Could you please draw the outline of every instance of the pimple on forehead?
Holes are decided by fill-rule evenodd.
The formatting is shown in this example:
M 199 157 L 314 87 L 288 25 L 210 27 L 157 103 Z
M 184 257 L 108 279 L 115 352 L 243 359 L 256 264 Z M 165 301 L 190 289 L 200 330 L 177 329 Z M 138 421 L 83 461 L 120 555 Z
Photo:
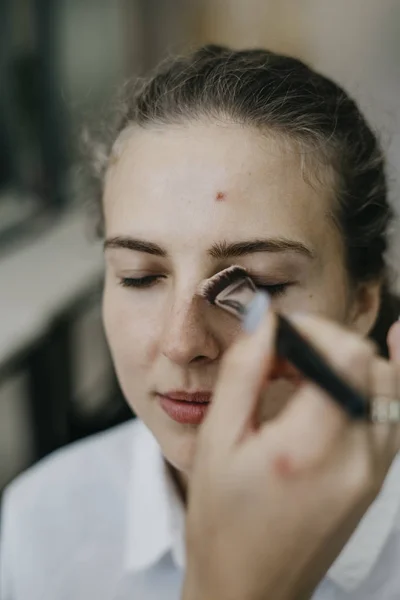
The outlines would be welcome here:
M 218 191 L 215 197 L 216 201 L 222 201 L 226 199 L 226 192 L 220 191 Z

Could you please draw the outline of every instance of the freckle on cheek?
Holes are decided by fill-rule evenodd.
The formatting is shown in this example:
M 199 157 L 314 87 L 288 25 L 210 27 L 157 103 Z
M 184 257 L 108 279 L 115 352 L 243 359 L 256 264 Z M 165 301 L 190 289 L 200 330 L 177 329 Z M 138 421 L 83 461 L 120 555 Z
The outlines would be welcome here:
M 226 199 L 226 194 L 224 192 L 220 191 L 216 193 L 216 200 L 218 201 L 222 201 Z

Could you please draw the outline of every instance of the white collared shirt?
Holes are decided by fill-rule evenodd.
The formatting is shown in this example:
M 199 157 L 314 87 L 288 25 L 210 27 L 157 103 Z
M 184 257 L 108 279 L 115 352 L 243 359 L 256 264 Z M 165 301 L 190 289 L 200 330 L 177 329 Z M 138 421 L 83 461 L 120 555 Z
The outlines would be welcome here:
M 6 491 L 1 526 L 1 543 L 0 600 L 179 600 L 184 568 L 184 509 L 155 439 L 143 424 L 137 419 L 55 453 L 18 478 Z M 313 596 L 313 600 L 400 600 L 400 460 L 396 459 L 381 493 Z

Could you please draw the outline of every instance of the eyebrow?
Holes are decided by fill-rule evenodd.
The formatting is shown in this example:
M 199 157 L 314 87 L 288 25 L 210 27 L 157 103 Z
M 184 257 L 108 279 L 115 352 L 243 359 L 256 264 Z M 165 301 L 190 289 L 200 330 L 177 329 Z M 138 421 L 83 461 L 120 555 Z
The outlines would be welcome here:
M 225 241 L 213 244 L 208 251 L 210 257 L 221 260 L 244 256 L 255 253 L 266 252 L 272 253 L 293 252 L 304 256 L 308 258 L 315 258 L 315 253 L 309 248 L 300 242 L 283 238 L 272 238 L 268 239 L 257 239 L 239 242 L 229 243 Z M 167 258 L 168 254 L 167 251 L 157 244 L 127 236 L 118 236 L 107 239 L 104 243 L 104 249 L 115 248 L 119 248 L 146 253 L 152 255 Z

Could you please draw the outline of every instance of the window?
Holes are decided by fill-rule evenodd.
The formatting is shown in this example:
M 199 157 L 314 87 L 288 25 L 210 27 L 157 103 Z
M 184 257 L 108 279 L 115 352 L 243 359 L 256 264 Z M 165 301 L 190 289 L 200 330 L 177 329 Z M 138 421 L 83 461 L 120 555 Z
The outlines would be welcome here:
M 54 51 L 56 31 L 53 27 L 55 3 L 47 1 L 39 2 L 32 0 L 3 0 L 0 4 L 0 245 L 22 230 L 31 230 L 44 214 L 54 213 L 66 203 L 63 185 L 66 166 L 65 138 L 62 134 L 63 124 L 62 106 L 57 91 L 55 55 Z

